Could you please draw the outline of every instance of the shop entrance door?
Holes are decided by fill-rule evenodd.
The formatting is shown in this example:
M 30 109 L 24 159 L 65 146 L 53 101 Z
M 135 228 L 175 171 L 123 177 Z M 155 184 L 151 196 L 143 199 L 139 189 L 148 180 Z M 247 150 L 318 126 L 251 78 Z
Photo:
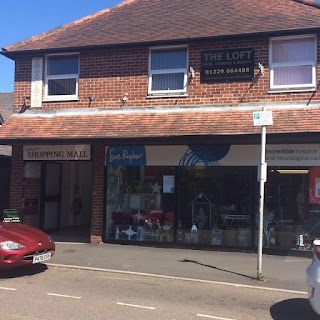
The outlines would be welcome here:
M 42 229 L 46 231 L 56 231 L 60 229 L 60 216 L 61 194 L 61 171 L 62 165 L 59 163 L 43 163 L 42 171 L 44 179 L 42 185 L 43 200 L 43 204 L 41 209 L 42 213 Z

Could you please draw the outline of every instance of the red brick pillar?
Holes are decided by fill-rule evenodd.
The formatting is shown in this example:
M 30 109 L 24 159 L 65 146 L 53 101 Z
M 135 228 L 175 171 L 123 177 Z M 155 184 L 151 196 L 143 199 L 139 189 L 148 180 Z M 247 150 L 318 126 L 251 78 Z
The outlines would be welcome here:
M 23 145 L 12 145 L 11 171 L 10 192 L 10 199 L 9 203 L 10 209 L 17 209 L 20 215 L 22 214 L 23 202 L 24 187 L 23 183 L 24 183 L 23 177 L 24 173 L 23 150 Z
M 105 169 L 104 160 L 105 148 L 104 144 L 93 144 L 92 147 L 92 179 L 93 183 L 92 188 L 92 211 L 91 224 L 90 237 L 91 243 L 98 243 L 102 241 L 103 227 L 104 207 L 103 209 L 104 201 L 104 173 Z

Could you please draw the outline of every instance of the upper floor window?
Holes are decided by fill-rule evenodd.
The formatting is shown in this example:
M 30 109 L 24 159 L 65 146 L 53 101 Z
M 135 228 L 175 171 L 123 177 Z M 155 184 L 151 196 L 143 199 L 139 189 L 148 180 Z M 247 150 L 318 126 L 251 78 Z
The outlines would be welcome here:
M 153 95 L 186 93 L 187 89 L 188 54 L 188 51 L 186 47 L 177 47 L 173 48 L 156 48 L 150 50 L 149 67 L 149 81 L 148 94 Z
M 315 90 L 316 86 L 316 40 L 315 36 L 309 36 L 284 37 L 274 38 L 270 40 L 270 89 L 277 91 L 292 91 Z
M 78 99 L 78 91 L 79 69 L 79 56 L 75 54 L 71 54 L 67 55 L 50 55 L 46 57 L 45 85 L 45 99 L 52 100 L 69 100 Z

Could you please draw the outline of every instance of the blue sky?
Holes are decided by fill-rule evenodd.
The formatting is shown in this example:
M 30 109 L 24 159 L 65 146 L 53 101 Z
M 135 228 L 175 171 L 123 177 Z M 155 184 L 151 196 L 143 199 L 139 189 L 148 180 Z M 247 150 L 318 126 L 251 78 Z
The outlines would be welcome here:
M 1 51 L 4 46 L 14 43 L 29 37 L 46 31 L 77 19 L 98 11 L 105 8 L 110 7 L 122 1 L 120 0 L 56 0 L 52 1 L 34 0 L 1 0 L 0 11 L 0 45 Z M 14 89 L 14 62 L 0 54 L 0 92 L 12 92 Z
M 1 51 L 4 46 L 14 43 L 29 37 L 46 31 L 90 14 L 122 2 L 122 0 L 56 0 L 52 1 L 34 0 L 0 0 L 0 47 Z M 0 55 L 0 92 L 11 92 L 14 88 L 14 62 L 11 60 Z

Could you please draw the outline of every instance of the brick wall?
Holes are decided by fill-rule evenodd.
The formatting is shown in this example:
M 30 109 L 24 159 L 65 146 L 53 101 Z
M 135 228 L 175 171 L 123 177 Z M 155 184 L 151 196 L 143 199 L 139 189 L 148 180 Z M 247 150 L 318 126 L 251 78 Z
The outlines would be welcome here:
M 112 107 L 119 107 L 123 96 L 127 91 L 129 99 L 126 106 L 155 106 L 227 104 L 236 105 L 240 103 L 271 102 L 308 101 L 312 94 L 311 92 L 285 93 L 268 93 L 269 83 L 268 57 L 269 43 L 269 38 L 258 39 L 204 42 L 200 44 L 189 44 L 189 62 L 196 72 L 196 76 L 189 86 L 188 91 L 188 97 L 172 98 L 147 98 L 148 78 L 148 69 L 149 47 L 144 47 L 89 51 L 82 52 L 80 60 L 79 101 L 63 102 L 43 102 L 43 109 L 63 108 Z M 253 47 L 255 51 L 255 74 L 259 73 L 258 62 L 262 63 L 265 68 L 265 74 L 250 88 L 251 82 L 219 83 L 200 83 L 200 54 L 201 50 L 235 48 L 237 47 Z M 31 56 L 17 59 L 16 63 L 15 108 L 20 109 L 23 103 L 23 97 L 31 95 Z M 320 60 L 320 42 L 318 38 L 318 60 Z M 313 96 L 313 100 L 319 100 L 320 96 L 318 92 Z M 89 96 L 94 96 L 94 101 L 89 104 Z M 320 64 L 317 71 L 320 72 Z
M 24 189 L 23 184 L 23 159 L 22 155 L 23 151 L 22 146 L 13 146 L 12 149 L 11 173 L 10 198 L 10 203 L 9 205 L 11 209 L 17 209 L 21 215 L 22 210 L 23 196 Z
M 23 213 L 23 222 L 29 225 L 31 225 L 39 228 L 40 226 L 40 208 L 41 186 L 41 179 L 30 178 L 26 178 L 24 184 L 25 184 L 24 191 L 24 199 L 38 199 L 38 206 L 36 210 L 31 214 L 27 214 L 25 210 Z
M 14 108 L 16 111 L 21 109 L 23 105 L 24 101 L 24 97 L 31 96 L 31 61 L 32 61 L 30 57 L 26 57 L 22 58 L 18 58 L 18 59 L 15 64 L 15 72 L 14 95 Z
M 264 102 L 271 102 L 308 101 L 313 95 L 313 100 L 320 100 L 319 93 L 304 92 L 290 93 L 268 93 L 269 83 L 268 56 L 269 39 L 262 39 L 220 42 L 214 41 L 189 45 L 189 62 L 196 72 L 196 76 L 189 86 L 187 97 L 173 98 L 147 98 L 149 48 L 141 47 L 129 49 L 116 49 L 82 52 L 80 62 L 79 101 L 61 102 L 43 102 L 42 109 L 67 108 L 87 108 L 92 107 L 97 108 L 120 107 L 123 95 L 127 92 L 129 97 L 126 107 L 190 105 L 212 105 L 224 104 L 237 105 L 241 103 Z M 250 82 L 222 83 L 214 84 L 200 83 L 200 56 L 201 50 L 233 48 L 238 47 L 253 47 L 255 51 L 255 63 L 256 67 L 255 74 L 259 71 L 257 66 L 259 61 L 265 68 L 265 73 L 252 88 Z M 104 144 L 94 144 L 92 148 L 93 169 L 92 200 L 92 215 L 90 235 L 92 242 L 100 242 L 102 238 L 104 210 Z M 23 197 L 40 198 L 40 179 L 27 179 L 24 186 L 23 173 L 22 146 L 13 146 L 11 177 L 10 208 L 17 208 L 21 213 Z M 15 92 L 15 109 L 19 110 L 23 105 L 24 97 L 31 96 L 31 62 L 32 56 L 25 56 L 16 59 Z M 35 215 L 25 216 L 24 221 L 29 224 L 39 226 L 39 214 Z M 94 96 L 94 101 L 89 104 L 89 96 Z M 318 43 L 318 60 L 320 60 L 320 47 Z M 318 65 L 318 74 L 320 69 Z
M 22 219 L 23 223 L 37 227 L 40 227 L 40 194 L 41 190 L 40 179 L 24 179 L 24 170 L 23 151 L 23 147 L 20 145 L 14 145 L 12 149 L 11 173 L 10 196 L 10 208 L 18 210 Z M 31 215 L 23 215 L 23 199 L 38 199 L 38 209 L 36 213 Z
M 104 172 L 105 168 L 104 161 L 104 144 L 97 144 L 92 146 L 92 157 L 93 161 L 92 166 L 93 170 L 92 175 L 92 209 L 91 228 L 90 232 L 91 242 L 98 243 L 102 241 L 102 234 L 104 211 L 103 207 L 104 203 Z

